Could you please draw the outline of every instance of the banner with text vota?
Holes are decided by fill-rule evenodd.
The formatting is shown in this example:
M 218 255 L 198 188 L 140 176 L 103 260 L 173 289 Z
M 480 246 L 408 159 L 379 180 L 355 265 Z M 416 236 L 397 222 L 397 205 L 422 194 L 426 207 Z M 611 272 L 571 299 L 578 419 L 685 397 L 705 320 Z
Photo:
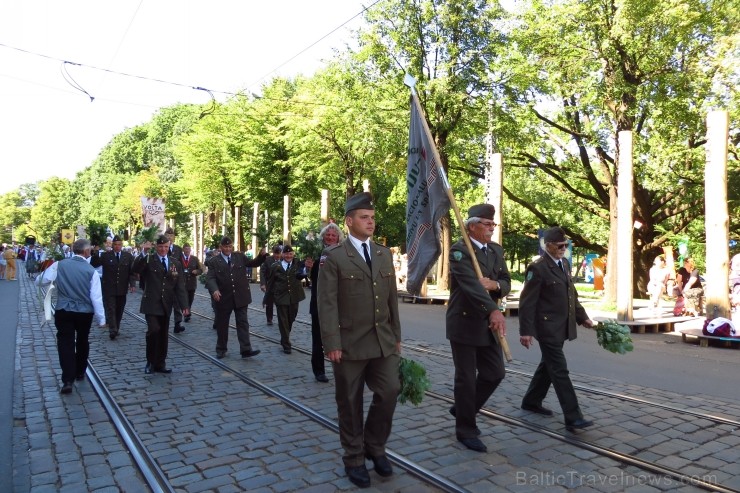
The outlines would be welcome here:
M 158 227 L 157 232 L 163 235 L 166 228 L 165 211 L 165 201 L 161 198 L 141 197 L 143 222 L 144 224 L 144 228 L 148 228 L 154 225 Z

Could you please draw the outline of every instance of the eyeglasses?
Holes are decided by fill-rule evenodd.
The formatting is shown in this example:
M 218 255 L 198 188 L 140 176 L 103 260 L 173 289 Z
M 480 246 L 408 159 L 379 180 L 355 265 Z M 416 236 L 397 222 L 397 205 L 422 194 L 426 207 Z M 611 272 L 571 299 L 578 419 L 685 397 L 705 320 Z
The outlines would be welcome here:
M 565 250 L 567 247 L 567 242 L 563 242 L 565 243 L 551 243 L 556 246 L 558 250 Z
M 479 221 L 478 224 L 480 224 L 487 228 L 496 227 L 498 224 L 492 221 L 488 222 L 489 221 Z

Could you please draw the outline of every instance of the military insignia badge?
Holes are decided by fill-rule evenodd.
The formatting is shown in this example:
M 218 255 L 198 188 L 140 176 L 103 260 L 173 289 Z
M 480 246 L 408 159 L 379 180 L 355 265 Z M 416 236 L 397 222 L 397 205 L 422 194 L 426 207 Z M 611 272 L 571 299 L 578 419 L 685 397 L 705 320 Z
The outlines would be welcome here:
M 452 256 L 455 261 L 459 261 L 461 260 L 463 255 L 462 252 L 458 251 L 454 251 L 452 255 Z
M 324 265 L 324 262 L 327 257 L 327 255 L 321 255 L 319 265 L 320 267 Z
M 532 273 L 531 271 L 527 273 L 526 280 L 527 281 L 531 280 L 533 276 L 533 271 Z

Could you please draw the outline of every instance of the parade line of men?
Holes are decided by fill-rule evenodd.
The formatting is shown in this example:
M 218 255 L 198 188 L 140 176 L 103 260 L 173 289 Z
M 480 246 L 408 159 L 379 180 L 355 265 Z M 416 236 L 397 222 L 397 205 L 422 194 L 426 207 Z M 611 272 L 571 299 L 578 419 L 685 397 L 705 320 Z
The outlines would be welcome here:
M 268 325 L 272 324 L 275 303 L 283 352 L 291 354 L 290 332 L 299 304 L 305 297 L 301 281 L 308 277 L 312 280 L 313 371 L 317 382 L 327 382 L 322 355 L 332 363 L 344 467 L 349 481 L 364 489 L 372 484 L 365 460 L 371 461 L 377 474 L 384 477 L 394 474 L 385 450 L 400 389 L 399 366 L 402 339 L 393 256 L 390 249 L 371 240 L 376 228 L 373 197 L 365 191 L 346 200 L 344 222 L 346 239 L 338 227 L 326 227 L 321 234 L 324 248 L 319 260 L 296 261 L 292 247 L 274 248 L 270 257 L 263 249 L 255 259 L 235 250 L 232 239 L 224 235 L 216 253 L 202 263 L 185 243 L 182 248 L 174 244 L 174 231 L 169 230 L 153 242 L 141 244 L 141 253 L 123 252 L 121 238 L 113 237 L 109 251 L 99 252 L 86 239 L 74 242 L 72 259 L 56 263 L 36 279 L 37 285 L 55 281 L 60 300 L 55 317 L 63 394 L 72 392 L 74 380 L 83 379 L 89 350 L 88 335 L 94 318 L 109 331 L 111 341 L 118 337 L 127 294 L 134 291 L 137 278 L 144 291 L 139 308 L 147 320 L 145 373 L 172 373 L 166 364 L 170 315 L 175 314 L 175 333 L 185 331 L 182 321 L 188 322 L 198 274 L 206 271 L 206 285 L 215 314 L 216 358 L 224 358 L 228 348 L 228 327 L 232 311 L 235 315 L 240 357 L 249 359 L 261 353 L 250 344 L 248 306 L 251 302 L 250 282 L 252 268 L 263 266 L 261 280 Z M 464 227 L 471 241 L 471 249 L 461 240 L 452 246 L 450 254 L 451 290 L 445 325 L 454 363 L 454 405 L 450 408 L 458 441 L 472 451 L 487 452 L 475 417 L 506 375 L 500 338 L 506 335 L 506 324 L 499 305 L 512 288 L 502 246 L 492 241 L 495 209 L 490 203 L 471 206 Z M 541 403 L 553 385 L 569 431 L 593 425 L 583 417 L 569 376 L 563 349 L 564 341 L 576 339 L 576 325 L 593 326 L 578 300 L 567 259 L 563 259 L 567 237 L 560 227 L 545 231 L 545 254 L 528 266 L 520 301 L 520 343 L 529 349 L 537 339 L 543 357 L 521 404 L 523 410 L 544 415 L 554 414 Z M 363 395 L 366 385 L 374 395 L 364 417 Z

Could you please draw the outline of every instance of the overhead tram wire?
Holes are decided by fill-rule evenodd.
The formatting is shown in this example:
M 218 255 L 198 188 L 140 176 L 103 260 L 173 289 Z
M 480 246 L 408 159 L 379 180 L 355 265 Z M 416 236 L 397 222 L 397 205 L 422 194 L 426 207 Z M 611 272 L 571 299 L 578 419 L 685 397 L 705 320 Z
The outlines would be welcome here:
M 117 57 L 122 46 L 128 35 L 129 31 L 135 20 L 142 5 L 144 0 L 140 0 L 140 1 L 129 22 L 119 42 L 111 59 L 108 64 L 108 67 L 112 66 Z M 104 75 L 101 84 L 101 89 L 103 84 L 102 83 L 105 79 L 105 75 Z
M 328 33 L 323 36 L 282 63 L 272 70 L 255 81 L 247 85 L 246 90 L 262 81 L 272 74 L 298 57 L 328 37 L 365 12 L 369 10 L 382 0 L 375 0 L 372 4 L 366 7 L 346 21 L 341 24 Z

